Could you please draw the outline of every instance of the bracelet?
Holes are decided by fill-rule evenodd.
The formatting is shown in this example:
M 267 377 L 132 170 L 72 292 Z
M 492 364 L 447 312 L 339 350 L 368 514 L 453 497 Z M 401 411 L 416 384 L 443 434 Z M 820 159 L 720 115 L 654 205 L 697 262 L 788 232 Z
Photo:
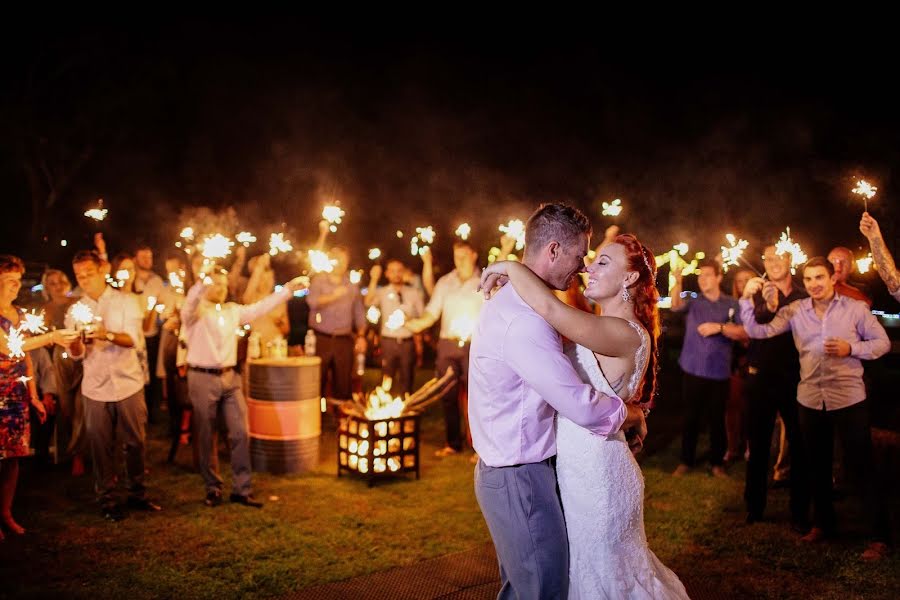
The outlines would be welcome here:
M 720 334 L 724 334 L 724 323 L 720 323 Z

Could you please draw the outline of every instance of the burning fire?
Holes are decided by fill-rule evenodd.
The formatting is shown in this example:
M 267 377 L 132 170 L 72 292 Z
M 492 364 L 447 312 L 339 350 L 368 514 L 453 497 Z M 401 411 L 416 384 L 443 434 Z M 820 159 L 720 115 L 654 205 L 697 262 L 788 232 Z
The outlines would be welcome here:
M 405 407 L 404 401 L 398 397 L 394 398 L 386 390 L 379 386 L 369 394 L 368 401 L 368 405 L 365 411 L 366 418 L 370 420 L 397 418 L 401 416 Z

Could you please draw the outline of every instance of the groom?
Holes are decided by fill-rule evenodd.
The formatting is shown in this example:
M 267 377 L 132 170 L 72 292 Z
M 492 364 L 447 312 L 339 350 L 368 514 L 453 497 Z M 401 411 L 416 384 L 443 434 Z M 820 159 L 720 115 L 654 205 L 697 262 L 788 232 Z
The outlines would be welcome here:
M 510 284 L 505 286 L 483 307 L 471 347 L 469 378 L 469 416 L 474 448 L 480 458 L 475 470 L 475 492 L 498 554 L 502 587 L 497 598 L 566 598 L 568 586 L 568 545 L 565 523 L 558 494 L 554 461 L 556 453 L 554 418 L 557 412 L 600 436 L 636 426 L 643 427 L 643 413 L 638 407 L 624 404 L 619 397 L 605 395 L 582 381 L 563 351 L 559 334 L 521 299 Z M 592 229 L 586 216 L 575 208 L 560 204 L 544 204 L 529 218 L 526 228 L 526 246 L 523 262 L 553 289 L 565 290 L 584 267 Z

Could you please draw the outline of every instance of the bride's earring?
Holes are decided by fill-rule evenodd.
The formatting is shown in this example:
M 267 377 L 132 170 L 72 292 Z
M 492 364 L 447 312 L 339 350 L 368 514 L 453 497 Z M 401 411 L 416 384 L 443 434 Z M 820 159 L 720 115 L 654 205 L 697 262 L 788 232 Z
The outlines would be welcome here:
M 621 296 L 623 301 L 627 303 L 631 301 L 632 297 L 630 293 L 627 288 L 623 284 L 623 290 Z

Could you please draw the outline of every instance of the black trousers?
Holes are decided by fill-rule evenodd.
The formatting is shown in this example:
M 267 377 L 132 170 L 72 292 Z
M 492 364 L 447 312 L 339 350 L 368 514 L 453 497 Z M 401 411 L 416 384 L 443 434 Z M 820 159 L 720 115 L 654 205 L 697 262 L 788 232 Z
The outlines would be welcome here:
M 161 333 L 154 336 L 145 338 L 147 351 L 147 357 L 150 376 L 149 382 L 145 387 L 145 398 L 148 414 L 148 419 L 150 423 L 156 423 L 159 417 L 162 400 L 162 380 L 156 376 L 157 364 L 160 343 Z
M 806 524 L 809 507 L 809 488 L 807 482 L 807 469 L 798 419 L 797 380 L 780 374 L 749 373 L 746 380 L 748 437 L 750 446 L 750 454 L 746 471 L 744 496 L 748 513 L 758 519 L 762 516 L 766 507 L 772 438 L 777 414 L 781 415 L 787 437 L 792 471 L 792 483 L 790 491 L 790 505 L 792 520 L 799 524 Z
M 344 400 L 352 398 L 352 374 L 354 358 L 353 352 L 354 348 L 354 341 L 352 336 L 331 336 L 316 332 L 316 354 L 321 360 L 321 395 L 325 398 L 327 388 L 328 376 L 331 372 L 331 390 L 333 398 Z
M 460 407 L 460 390 L 467 390 L 467 380 L 470 343 L 461 346 L 454 340 L 440 339 L 437 346 L 436 369 L 436 376 L 442 378 L 448 367 L 452 367 L 457 376 L 456 383 L 448 389 L 442 399 L 444 411 L 446 430 L 447 445 L 455 450 L 460 451 L 463 447 L 463 440 L 460 414 L 462 409 L 465 413 L 465 407 Z
M 831 535 L 835 530 L 835 517 L 832 494 L 832 471 L 834 436 L 837 431 L 842 452 L 845 469 L 849 482 L 861 495 L 872 540 L 890 542 L 890 527 L 887 509 L 883 495 L 878 493 L 878 487 L 873 460 L 871 434 L 867 401 L 863 401 L 845 408 L 829 411 L 799 406 L 799 421 L 809 463 L 809 479 L 814 505 L 813 524 Z
M 710 435 L 710 465 L 715 466 L 722 466 L 727 445 L 725 426 L 725 408 L 729 392 L 729 380 L 713 380 L 684 373 L 683 386 L 683 396 L 685 408 L 682 443 L 681 462 L 689 466 L 695 466 L 697 440 L 703 420 L 707 423 Z
M 416 358 L 413 337 L 403 338 L 393 338 L 382 336 L 380 344 L 382 352 L 382 365 L 383 375 L 392 379 L 391 396 L 403 398 L 405 393 L 411 393 L 413 390 Z

